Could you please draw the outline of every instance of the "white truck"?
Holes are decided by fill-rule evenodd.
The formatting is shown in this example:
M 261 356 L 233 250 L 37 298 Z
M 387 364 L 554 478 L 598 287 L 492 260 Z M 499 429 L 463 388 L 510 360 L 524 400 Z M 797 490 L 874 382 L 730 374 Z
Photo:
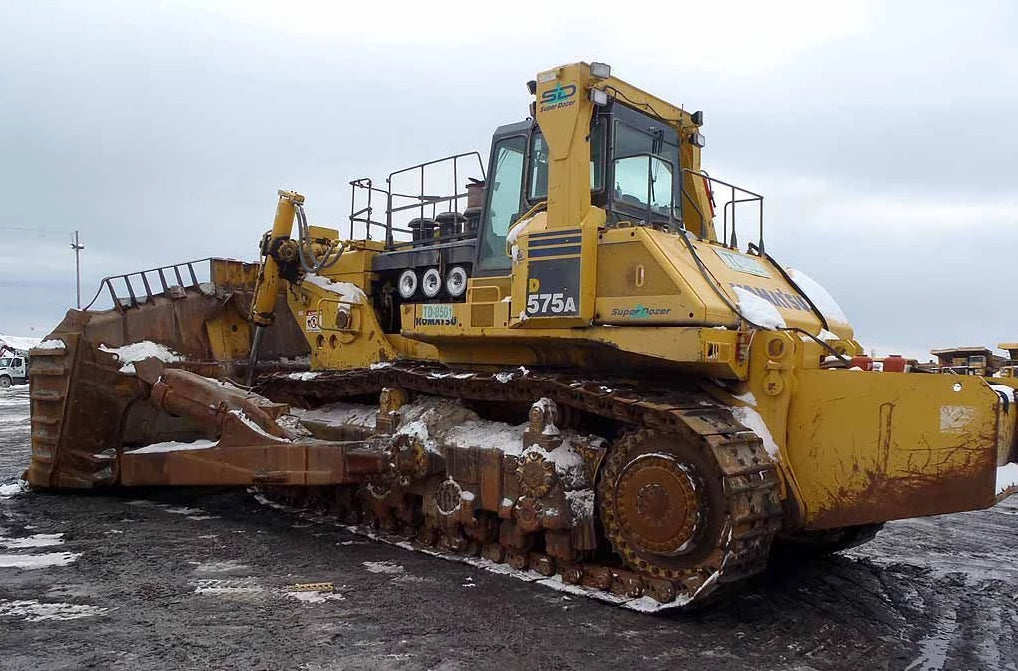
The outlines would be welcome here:
M 28 382 L 29 357 L 20 351 L 0 344 L 0 388 L 8 388 L 14 384 L 24 384 Z

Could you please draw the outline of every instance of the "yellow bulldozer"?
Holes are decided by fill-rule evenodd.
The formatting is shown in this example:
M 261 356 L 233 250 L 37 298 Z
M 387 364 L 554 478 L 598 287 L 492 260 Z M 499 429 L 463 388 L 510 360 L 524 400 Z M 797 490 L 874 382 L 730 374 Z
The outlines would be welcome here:
M 112 307 L 72 311 L 31 355 L 32 458 L 27 477 L 34 487 L 71 490 L 162 485 L 254 485 L 273 501 L 328 510 L 350 526 L 389 541 L 527 575 L 547 585 L 643 610 L 691 605 L 762 570 L 779 544 L 833 551 L 867 541 L 888 520 L 984 508 L 1017 491 L 1014 398 L 976 377 L 958 378 L 852 364 L 864 352 L 835 300 L 804 272 L 784 267 L 764 250 L 762 196 L 710 175 L 701 168 L 703 114 L 676 107 L 613 76 L 605 63 L 575 63 L 540 72 L 529 84 L 530 117 L 495 130 L 487 162 L 477 153 L 458 154 L 391 173 L 381 187 L 367 178 L 353 181 L 349 233 L 308 224 L 303 195 L 280 190 L 271 231 L 261 238 L 259 264 L 209 258 L 105 279 L 100 290 Z

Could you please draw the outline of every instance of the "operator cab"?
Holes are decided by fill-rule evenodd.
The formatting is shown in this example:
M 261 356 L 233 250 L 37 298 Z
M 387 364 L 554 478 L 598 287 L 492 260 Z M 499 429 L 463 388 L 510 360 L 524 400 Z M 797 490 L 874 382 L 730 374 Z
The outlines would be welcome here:
M 678 134 L 670 125 L 618 102 L 597 109 L 589 133 L 591 190 L 592 204 L 605 210 L 609 227 L 625 223 L 676 231 L 682 227 L 681 204 L 676 196 L 682 192 Z M 547 200 L 549 160 L 548 147 L 540 128 L 532 119 L 498 128 L 494 134 L 489 163 L 487 196 L 481 219 L 475 276 L 506 275 L 512 266 L 506 252 L 506 241 L 509 231 L 522 215 Z

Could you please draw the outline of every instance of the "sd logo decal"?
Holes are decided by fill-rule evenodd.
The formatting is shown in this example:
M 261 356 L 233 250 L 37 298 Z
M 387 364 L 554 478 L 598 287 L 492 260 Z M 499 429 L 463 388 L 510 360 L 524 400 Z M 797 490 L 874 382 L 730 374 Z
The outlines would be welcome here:
M 544 112 L 556 109 L 564 108 L 575 104 L 575 97 L 577 89 L 576 85 L 570 84 L 563 86 L 560 82 L 555 88 L 541 93 L 541 104 L 540 111 Z

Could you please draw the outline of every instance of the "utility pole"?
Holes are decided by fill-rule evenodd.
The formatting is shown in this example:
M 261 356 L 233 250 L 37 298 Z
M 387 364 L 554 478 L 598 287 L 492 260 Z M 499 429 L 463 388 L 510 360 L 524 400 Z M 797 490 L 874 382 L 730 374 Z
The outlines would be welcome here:
M 71 249 L 75 252 L 76 274 L 76 285 L 77 309 L 81 310 L 80 277 L 80 252 L 86 247 L 79 242 L 79 233 L 76 229 L 71 245 Z

